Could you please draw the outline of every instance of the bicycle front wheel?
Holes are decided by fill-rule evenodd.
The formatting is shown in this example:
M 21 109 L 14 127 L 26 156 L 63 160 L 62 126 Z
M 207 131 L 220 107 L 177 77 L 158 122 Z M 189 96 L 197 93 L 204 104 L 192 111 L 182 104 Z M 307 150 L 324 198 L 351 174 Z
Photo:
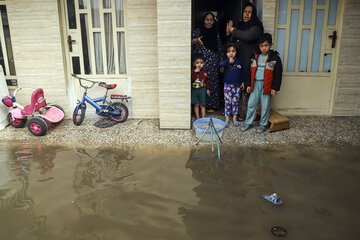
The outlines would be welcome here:
M 122 122 L 126 121 L 126 120 L 128 116 L 128 110 L 127 106 L 121 103 L 117 102 L 113 103 L 112 102 L 111 106 L 116 109 L 119 110 L 119 114 L 109 114 L 109 118 L 114 121 L 119 123 Z
M 85 117 L 86 108 L 83 106 L 79 106 L 78 111 L 76 107 L 74 110 L 73 115 L 73 123 L 78 126 L 81 125 Z

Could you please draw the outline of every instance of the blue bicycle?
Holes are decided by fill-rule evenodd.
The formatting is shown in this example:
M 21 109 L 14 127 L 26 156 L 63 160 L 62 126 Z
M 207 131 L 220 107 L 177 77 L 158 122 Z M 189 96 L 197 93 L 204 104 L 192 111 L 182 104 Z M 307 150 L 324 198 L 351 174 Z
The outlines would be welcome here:
M 78 79 L 81 87 L 85 89 L 83 96 L 82 101 L 78 101 L 77 105 L 74 110 L 73 115 L 73 123 L 76 125 L 81 125 L 84 120 L 85 116 L 86 109 L 87 107 L 86 102 L 88 103 L 96 109 L 96 114 L 103 117 L 107 117 L 112 120 L 119 123 L 123 122 L 127 119 L 128 115 L 128 109 L 126 105 L 122 103 L 118 102 L 113 103 L 106 100 L 108 96 L 107 95 L 109 90 L 114 89 L 118 84 L 107 84 L 104 82 L 93 81 L 88 79 L 82 78 L 74 74 L 71 75 Z M 97 83 L 100 87 L 104 87 L 106 90 L 105 96 L 98 98 L 90 98 L 87 94 L 87 90 L 93 87 Z M 111 95 L 111 99 L 119 99 L 123 101 L 127 101 L 130 97 L 123 95 Z M 90 86 L 83 85 L 82 81 L 90 82 Z M 99 106 L 98 102 L 103 102 Z

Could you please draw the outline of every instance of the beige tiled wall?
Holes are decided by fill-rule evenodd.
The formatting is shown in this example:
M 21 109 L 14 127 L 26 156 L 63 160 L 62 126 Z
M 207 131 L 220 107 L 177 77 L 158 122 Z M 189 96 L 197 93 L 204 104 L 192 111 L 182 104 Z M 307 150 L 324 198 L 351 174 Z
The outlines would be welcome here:
M 159 118 L 159 99 L 158 64 L 157 31 L 157 0 L 127 0 L 126 3 L 127 25 L 128 29 L 127 33 L 128 69 L 128 79 L 131 84 L 132 105 L 133 117 L 136 118 Z
M 161 128 L 179 128 L 186 129 L 190 128 L 191 109 L 190 75 L 190 61 L 191 55 L 190 51 L 191 27 L 191 0 L 176 0 L 172 1 L 164 0 L 157 0 L 158 32 L 158 61 L 159 83 L 159 99 L 160 113 L 159 115 Z
M 360 116 L 360 70 L 359 65 L 360 47 L 360 43 L 358 38 L 360 30 L 360 5 L 358 0 L 346 0 L 343 23 L 341 44 L 339 61 L 338 64 L 338 72 L 337 76 L 334 100 L 333 115 Z
M 270 34 L 274 34 L 275 24 L 276 4 L 276 0 L 264 0 L 263 9 L 263 19 L 264 31 L 270 33 Z
M 61 42 L 60 28 L 57 1 L 51 0 L 17 0 L 15 1 L 7 1 L 7 9 L 11 35 L 18 85 L 24 89 L 17 94 L 17 101 L 21 104 L 29 104 L 32 91 L 40 87 L 44 89 L 47 102 L 56 103 L 62 106 L 67 110 L 66 97 L 66 90 Z

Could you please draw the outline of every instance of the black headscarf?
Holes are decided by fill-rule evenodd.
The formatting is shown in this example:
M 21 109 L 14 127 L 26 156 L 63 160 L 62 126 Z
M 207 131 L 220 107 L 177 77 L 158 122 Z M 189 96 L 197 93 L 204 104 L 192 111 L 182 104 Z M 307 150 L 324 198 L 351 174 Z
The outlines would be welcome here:
M 215 26 L 215 22 L 214 22 L 213 27 L 209 28 L 205 28 L 204 23 L 206 16 L 210 14 L 214 19 L 214 21 L 215 21 L 215 16 L 210 12 L 204 15 L 202 23 L 200 30 L 200 36 L 203 36 L 201 40 L 206 48 L 214 52 L 218 52 L 218 40 L 217 42 L 218 33 Z
M 248 22 L 243 22 L 243 20 L 238 24 L 237 29 L 241 30 L 245 30 L 249 28 L 254 26 L 258 26 L 261 30 L 261 32 L 264 32 L 263 24 L 261 22 L 258 18 L 257 13 L 256 7 L 251 3 L 249 2 L 244 6 L 241 18 L 243 19 L 243 14 L 247 6 L 248 8 L 248 6 L 252 7 L 252 11 L 251 18 Z

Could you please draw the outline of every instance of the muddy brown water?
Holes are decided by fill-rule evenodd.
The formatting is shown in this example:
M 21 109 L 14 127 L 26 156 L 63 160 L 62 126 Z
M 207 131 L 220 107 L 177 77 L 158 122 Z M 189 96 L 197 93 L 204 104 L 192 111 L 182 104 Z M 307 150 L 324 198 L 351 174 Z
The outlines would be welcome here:
M 359 147 L 343 148 L 323 148 L 304 146 L 281 146 L 222 148 L 222 162 L 217 161 L 217 154 L 211 152 L 211 147 L 203 147 L 199 149 L 169 149 L 157 148 L 126 151 L 113 149 L 75 149 L 37 145 L 0 145 L 0 240 L 23 239 L 88 239 L 119 239 L 123 240 L 132 239 L 176 239 L 222 240 L 233 239 L 279 239 L 270 232 L 272 226 L 283 226 L 289 234 L 281 239 L 359 239 L 360 231 L 360 170 Z M 276 206 L 262 198 L 262 194 L 268 194 L 277 192 L 285 203 L 281 206 Z

